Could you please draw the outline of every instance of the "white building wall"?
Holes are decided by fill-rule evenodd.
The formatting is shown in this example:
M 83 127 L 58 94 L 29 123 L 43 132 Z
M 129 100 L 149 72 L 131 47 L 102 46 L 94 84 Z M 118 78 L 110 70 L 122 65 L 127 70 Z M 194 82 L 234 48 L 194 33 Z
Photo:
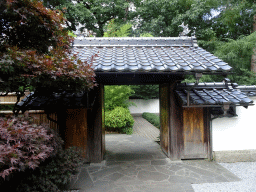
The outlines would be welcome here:
M 218 118 L 212 121 L 212 137 L 213 151 L 234 150 L 247 150 L 256 149 L 256 105 L 252 106 L 249 106 L 247 109 L 243 107 L 237 107 L 236 110 L 238 116 L 230 118 Z M 254 104 L 256 104 L 256 97 L 251 97 L 250 99 L 254 100 Z
M 250 99 L 254 100 L 254 106 L 249 106 L 247 109 L 243 107 L 237 107 L 236 112 L 238 116 L 229 118 L 227 117 L 214 119 L 212 122 L 212 139 L 213 151 L 220 151 L 243 150 L 252 150 L 252 149 L 256 150 L 256 97 L 250 97 Z M 157 99 L 144 100 L 140 99 L 131 99 L 130 101 L 134 102 L 138 107 L 132 106 L 129 107 L 131 114 L 141 114 L 144 112 L 159 113 L 159 100 Z
M 151 99 L 147 100 L 139 99 L 131 99 L 128 101 L 133 102 L 137 105 L 135 106 L 130 106 L 129 109 L 132 115 L 133 114 L 141 114 L 145 112 L 155 113 L 159 113 L 159 99 Z

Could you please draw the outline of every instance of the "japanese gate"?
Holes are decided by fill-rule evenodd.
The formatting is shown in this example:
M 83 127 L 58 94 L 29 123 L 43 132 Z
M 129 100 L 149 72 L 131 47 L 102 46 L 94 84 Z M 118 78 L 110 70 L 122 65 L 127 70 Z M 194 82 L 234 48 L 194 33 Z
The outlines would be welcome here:
M 100 162 L 104 159 L 105 147 L 104 110 L 104 85 L 142 84 L 159 84 L 160 106 L 160 146 L 164 153 L 172 160 L 207 158 L 212 159 L 211 136 L 211 118 L 218 116 L 230 116 L 235 115 L 235 107 L 239 105 L 247 107 L 253 102 L 243 93 L 237 88 L 238 84 L 232 83 L 226 78 L 223 82 L 215 83 L 199 83 L 200 77 L 204 74 L 221 75 L 225 77 L 232 69 L 229 65 L 198 46 L 195 37 L 167 37 L 165 38 L 86 38 L 76 39 L 73 45 L 73 54 L 76 54 L 82 61 L 90 59 L 94 55 L 93 65 L 96 75 L 96 81 L 98 85 L 93 90 L 86 94 L 87 100 L 87 104 L 77 109 L 69 109 L 65 110 L 64 125 L 66 127 L 65 136 L 66 146 L 74 145 L 82 147 L 85 151 L 85 156 L 89 162 Z M 196 79 L 194 83 L 180 83 L 185 79 L 185 75 L 194 75 Z

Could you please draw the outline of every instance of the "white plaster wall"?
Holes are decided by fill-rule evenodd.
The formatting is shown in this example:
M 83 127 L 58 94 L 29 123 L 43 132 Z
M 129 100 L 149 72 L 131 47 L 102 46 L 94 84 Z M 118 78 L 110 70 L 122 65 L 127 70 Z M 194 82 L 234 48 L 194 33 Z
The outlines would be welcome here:
M 245 150 L 256 149 L 256 97 L 250 97 L 250 99 L 254 100 L 254 106 L 249 106 L 247 109 L 243 107 L 237 107 L 236 110 L 238 117 L 226 118 L 217 118 L 212 121 L 212 137 L 213 151 L 232 150 Z
M 145 112 L 155 113 L 159 113 L 159 99 L 151 99 L 147 100 L 139 99 L 131 99 L 128 101 L 133 102 L 137 105 L 135 106 L 130 106 L 129 109 L 131 113 L 132 114 L 136 114 L 141 113 L 141 114 Z
M 214 119 L 212 122 L 212 139 L 213 151 L 239 150 L 245 150 L 256 149 L 256 97 L 250 97 L 254 102 L 255 106 L 249 106 L 247 109 L 243 107 L 237 107 L 236 109 L 237 117 L 227 118 L 228 117 Z M 136 114 L 146 112 L 155 113 L 159 113 L 159 100 L 157 99 L 144 100 L 140 99 L 131 99 L 130 101 L 134 102 L 138 107 L 132 106 L 129 107 L 131 114 Z

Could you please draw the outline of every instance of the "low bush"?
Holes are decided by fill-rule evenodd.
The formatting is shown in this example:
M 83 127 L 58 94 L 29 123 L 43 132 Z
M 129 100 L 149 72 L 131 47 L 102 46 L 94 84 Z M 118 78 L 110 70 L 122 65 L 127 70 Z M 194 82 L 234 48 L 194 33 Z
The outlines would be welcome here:
M 105 126 L 107 131 L 112 131 L 120 133 L 132 134 L 133 132 L 134 119 L 133 118 L 130 113 L 130 111 L 126 108 L 120 107 L 116 107 L 114 110 L 108 111 L 105 114 Z
M 160 117 L 157 115 L 153 113 L 144 112 L 142 115 L 142 117 L 148 121 L 156 127 L 160 129 Z
M 77 174 L 79 168 L 84 162 L 81 150 L 75 147 L 71 147 L 65 150 L 60 150 L 57 155 L 48 159 L 39 166 L 36 170 L 32 172 L 21 180 L 19 185 L 17 186 L 16 190 L 20 192 L 27 192 L 38 191 L 45 192 L 52 191 L 57 192 L 61 191 L 66 188 L 66 185 L 70 182 L 71 176 Z
M 28 168 L 34 169 L 39 166 L 40 163 L 51 156 L 56 154 L 61 145 L 62 141 L 58 139 L 55 135 L 54 131 L 50 129 L 48 125 L 37 125 L 33 124 L 31 119 L 19 116 L 21 117 L 4 118 L 0 116 L 0 175 L 4 180 L 6 176 L 8 176 L 14 172 L 19 171 L 23 171 Z
M 73 174 L 77 173 L 78 169 L 84 162 L 81 150 L 75 147 L 71 147 L 66 150 L 62 148 L 63 141 L 57 133 L 46 125 L 39 125 L 41 126 L 34 125 L 28 120 L 22 117 L 18 118 L 7 119 L 1 118 L 0 121 L 0 170 L 1 172 L 0 185 L 8 191 L 19 192 L 29 192 L 36 191 L 47 192 L 49 191 L 58 192 L 65 188 Z

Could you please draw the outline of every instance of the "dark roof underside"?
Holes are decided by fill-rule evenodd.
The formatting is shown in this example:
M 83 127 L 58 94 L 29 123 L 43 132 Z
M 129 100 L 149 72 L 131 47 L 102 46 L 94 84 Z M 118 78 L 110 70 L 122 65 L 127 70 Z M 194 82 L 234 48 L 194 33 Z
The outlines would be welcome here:
M 239 86 L 226 81 L 225 82 L 211 83 L 199 83 L 197 86 L 193 83 L 187 83 L 177 84 L 175 91 L 183 107 L 220 107 L 226 104 L 236 106 L 244 106 L 246 107 L 253 104 L 253 100 L 249 99 L 247 95 L 252 96 L 256 96 L 256 86 Z M 90 96 L 90 92 L 88 93 L 76 93 L 76 94 L 63 91 L 64 92 L 46 94 L 41 92 L 32 93 L 20 102 L 18 103 L 18 107 L 21 111 L 32 110 L 44 110 L 53 111 L 57 109 L 61 110 L 64 108 L 74 108 L 85 107 L 89 108 L 93 107 L 94 99 L 94 95 Z M 188 101 L 188 92 L 189 94 L 189 104 Z
M 73 54 L 76 54 L 82 61 L 90 61 L 91 56 L 96 55 L 95 59 L 93 61 L 93 66 L 96 74 L 105 73 L 142 73 L 149 73 L 147 72 L 156 73 L 184 74 L 199 73 L 228 73 L 232 69 L 229 65 L 203 49 L 197 46 L 195 38 L 187 37 L 179 37 L 175 38 L 87 38 L 74 40 Z

